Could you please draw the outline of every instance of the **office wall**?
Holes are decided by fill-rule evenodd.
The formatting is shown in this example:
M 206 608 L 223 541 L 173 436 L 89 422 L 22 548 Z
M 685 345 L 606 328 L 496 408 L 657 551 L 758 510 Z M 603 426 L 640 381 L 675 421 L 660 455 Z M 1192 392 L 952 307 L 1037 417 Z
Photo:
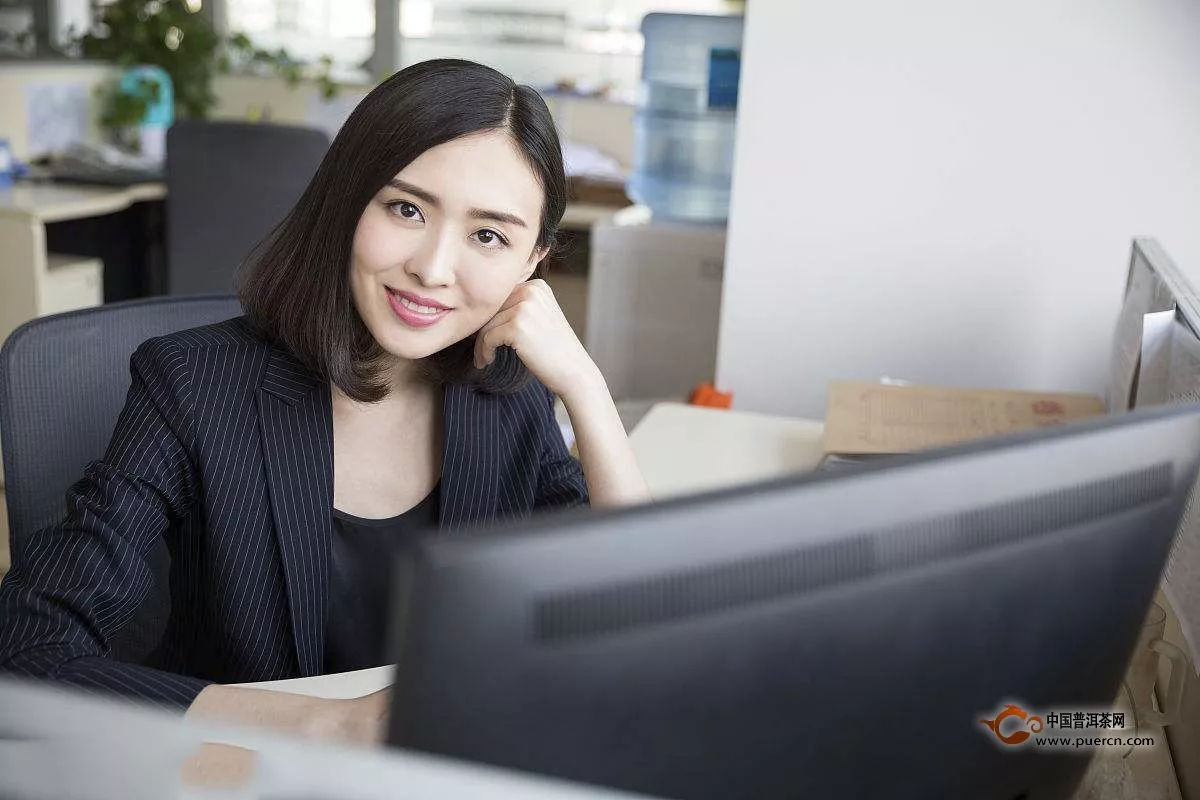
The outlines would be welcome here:
M 794 1 L 756 4 L 748 11 L 717 376 L 744 409 L 822 417 L 826 382 L 836 378 L 876 379 L 884 375 L 939 384 L 1101 391 L 1107 376 L 1107 354 L 1133 235 L 1155 235 L 1184 270 L 1200 279 L 1200 5 L 1190 0 L 911 0 Z
M 322 98 L 316 85 L 306 81 L 292 87 L 279 78 L 244 75 L 220 75 L 214 81 L 214 91 L 217 101 L 210 116 L 215 119 L 267 119 L 276 123 L 311 125 L 325 129 L 332 137 L 353 108 L 370 90 L 370 85 L 341 85 L 337 96 L 327 101 Z

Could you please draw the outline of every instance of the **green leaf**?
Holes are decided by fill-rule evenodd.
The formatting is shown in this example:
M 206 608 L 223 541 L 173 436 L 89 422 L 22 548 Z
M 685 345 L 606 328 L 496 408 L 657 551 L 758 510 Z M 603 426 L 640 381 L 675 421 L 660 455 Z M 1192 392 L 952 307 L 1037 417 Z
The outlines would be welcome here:
M 310 72 L 322 97 L 328 100 L 336 95 L 340 88 L 328 76 L 334 60 L 325 54 L 311 68 L 294 58 L 283 48 L 272 51 L 257 47 L 245 32 L 234 32 L 224 37 L 218 36 L 204 15 L 191 12 L 185 0 L 158 0 L 160 7 L 156 13 L 148 15 L 147 0 L 116 0 L 95 8 L 96 19 L 92 30 L 71 39 L 86 58 L 104 60 L 128 67 L 140 64 L 158 65 L 167 72 L 173 83 L 177 115 L 184 117 L 205 117 L 217 102 L 212 86 L 215 75 L 256 64 L 269 70 L 290 86 L 296 86 Z M 132 101 L 115 99 L 116 93 L 106 94 L 101 106 L 101 124 L 107 128 L 128 125 L 131 118 L 142 119 L 147 105 L 159 99 L 157 84 L 151 89 L 139 90 Z M 177 27 L 182 34 L 177 50 L 172 51 L 165 46 L 166 32 Z

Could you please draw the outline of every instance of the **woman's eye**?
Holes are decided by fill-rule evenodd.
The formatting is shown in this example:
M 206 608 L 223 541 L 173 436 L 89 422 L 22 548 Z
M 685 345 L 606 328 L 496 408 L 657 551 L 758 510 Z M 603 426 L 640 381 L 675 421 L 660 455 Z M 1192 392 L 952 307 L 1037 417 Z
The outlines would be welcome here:
M 496 232 L 489 229 L 484 229 L 477 232 L 475 235 L 478 241 L 482 244 L 489 247 L 496 247 L 508 244 L 501 235 Z
M 394 213 L 404 219 L 424 221 L 420 211 L 413 203 L 402 201 L 390 203 L 389 206 Z

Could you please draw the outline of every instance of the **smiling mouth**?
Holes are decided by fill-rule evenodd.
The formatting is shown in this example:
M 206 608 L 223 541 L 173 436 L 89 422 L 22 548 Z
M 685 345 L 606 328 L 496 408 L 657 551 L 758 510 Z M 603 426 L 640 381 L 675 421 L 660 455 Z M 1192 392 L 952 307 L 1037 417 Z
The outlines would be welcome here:
M 402 307 L 415 313 L 433 316 L 451 310 L 450 308 L 439 304 L 427 304 L 419 302 L 413 296 L 406 292 L 402 292 L 389 287 L 385 287 L 389 294 L 395 298 Z M 434 301 L 427 301 L 431 303 Z
M 395 317 L 403 324 L 413 329 L 428 329 L 435 325 L 447 316 L 453 309 L 442 305 L 431 299 L 418 296 L 408 292 L 398 291 L 386 286 L 388 302 Z

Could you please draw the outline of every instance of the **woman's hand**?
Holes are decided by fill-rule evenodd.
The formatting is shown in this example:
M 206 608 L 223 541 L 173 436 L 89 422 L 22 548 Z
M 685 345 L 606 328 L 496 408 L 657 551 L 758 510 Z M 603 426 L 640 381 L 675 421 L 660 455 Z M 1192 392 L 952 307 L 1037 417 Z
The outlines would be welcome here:
M 201 692 L 187 713 L 188 717 L 260 727 L 289 735 L 344 744 L 373 745 L 384 741 L 391 694 L 390 687 L 355 699 L 324 699 L 282 692 L 212 685 Z M 245 748 L 222 744 L 207 743 L 181 766 L 181 778 L 188 786 L 232 788 L 244 786 L 254 773 L 256 752 Z
M 549 389 L 567 402 L 570 395 L 584 388 L 590 389 L 601 382 L 598 369 L 575 334 L 545 280 L 534 279 L 517 286 L 497 313 L 478 333 L 475 348 L 475 364 L 479 369 L 494 361 L 496 347 L 504 345 L 511 347 L 529 370 Z
M 560 397 L 570 417 L 577 443 L 580 461 L 593 507 L 625 505 L 648 501 L 650 496 L 603 376 L 572 330 L 548 285 L 538 278 L 517 286 L 498 313 L 480 330 L 476 340 L 475 363 L 480 368 L 492 362 L 497 346 L 511 346 L 525 366 L 551 391 Z

